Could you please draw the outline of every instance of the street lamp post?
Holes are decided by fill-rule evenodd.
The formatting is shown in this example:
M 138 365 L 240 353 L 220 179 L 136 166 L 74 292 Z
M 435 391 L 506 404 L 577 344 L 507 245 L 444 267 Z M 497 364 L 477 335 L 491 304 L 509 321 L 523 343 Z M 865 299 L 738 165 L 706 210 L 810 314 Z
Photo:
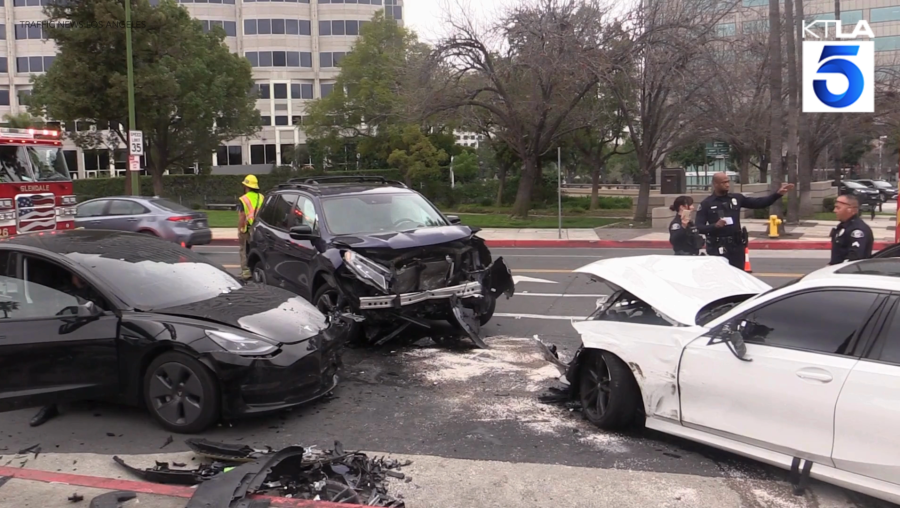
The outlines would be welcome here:
M 131 22 L 131 0 L 125 0 L 125 7 L 127 76 L 127 82 L 129 126 L 129 152 L 132 158 L 140 156 L 134 154 L 135 148 L 132 142 L 132 134 L 136 129 L 135 110 L 134 87 L 134 77 Z M 137 171 L 132 170 L 134 162 L 129 160 L 129 169 L 132 185 L 132 195 L 140 196 L 139 166 Z M 139 154 L 143 152 L 143 142 L 141 135 L 141 145 Z

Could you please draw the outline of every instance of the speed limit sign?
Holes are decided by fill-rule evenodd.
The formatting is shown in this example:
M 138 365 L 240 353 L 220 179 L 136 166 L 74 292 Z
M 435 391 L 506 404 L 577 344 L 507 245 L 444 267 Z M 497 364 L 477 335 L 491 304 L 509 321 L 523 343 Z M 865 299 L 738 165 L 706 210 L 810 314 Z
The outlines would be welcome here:
M 135 155 L 139 156 L 144 155 L 144 151 L 142 131 L 129 131 L 130 155 Z

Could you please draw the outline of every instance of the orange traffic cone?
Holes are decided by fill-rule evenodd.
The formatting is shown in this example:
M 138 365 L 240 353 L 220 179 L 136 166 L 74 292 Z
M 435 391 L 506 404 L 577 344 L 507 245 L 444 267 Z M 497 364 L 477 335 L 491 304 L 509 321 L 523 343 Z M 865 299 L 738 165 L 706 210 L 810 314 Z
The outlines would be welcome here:
M 749 246 L 745 246 L 745 262 L 744 271 L 748 273 L 752 273 L 752 270 L 750 261 L 749 250 Z

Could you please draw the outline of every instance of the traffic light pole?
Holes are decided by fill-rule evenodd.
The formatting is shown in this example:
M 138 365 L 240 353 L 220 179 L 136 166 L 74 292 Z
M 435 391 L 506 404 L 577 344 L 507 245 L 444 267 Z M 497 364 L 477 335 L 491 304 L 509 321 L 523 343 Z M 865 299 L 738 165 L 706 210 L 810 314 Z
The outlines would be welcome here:
M 125 0 L 125 7 L 127 74 L 128 111 L 129 135 L 128 144 L 130 157 L 134 157 L 130 134 L 136 130 L 134 88 L 134 79 L 131 20 L 131 0 Z M 140 196 L 140 186 L 139 171 L 133 171 L 130 159 L 129 162 L 128 172 L 131 179 L 132 189 L 132 195 L 136 196 Z

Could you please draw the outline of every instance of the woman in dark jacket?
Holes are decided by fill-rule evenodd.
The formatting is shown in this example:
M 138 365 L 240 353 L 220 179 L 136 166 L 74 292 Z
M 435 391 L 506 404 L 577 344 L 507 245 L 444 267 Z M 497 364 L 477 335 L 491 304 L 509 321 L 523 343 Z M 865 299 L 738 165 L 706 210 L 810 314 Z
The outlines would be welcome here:
M 693 208 L 693 199 L 689 196 L 679 196 L 674 202 L 670 209 L 676 212 L 676 215 L 670 224 L 670 242 L 673 247 L 675 255 L 699 255 L 700 248 L 704 245 L 704 241 L 698 232 L 694 224 L 690 219 L 690 215 Z

